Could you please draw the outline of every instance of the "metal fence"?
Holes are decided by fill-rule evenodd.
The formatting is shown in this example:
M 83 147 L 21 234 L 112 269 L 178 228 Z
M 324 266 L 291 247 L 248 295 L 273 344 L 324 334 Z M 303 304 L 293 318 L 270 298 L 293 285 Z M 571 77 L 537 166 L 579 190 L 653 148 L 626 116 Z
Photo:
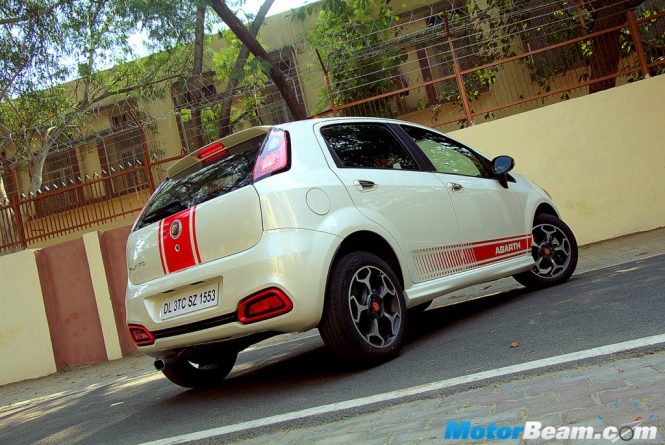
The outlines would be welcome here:
M 354 78 L 358 100 L 340 101 L 345 95 L 340 93 L 351 88 L 319 57 L 323 71 L 320 86 L 326 93 L 331 108 L 314 116 L 378 116 L 403 118 L 450 130 L 505 116 L 588 93 L 590 88 L 608 81 L 620 84 L 663 73 L 665 69 L 665 12 L 652 12 L 639 17 L 629 11 L 623 23 L 590 33 L 582 26 L 576 29 L 576 35 L 549 45 L 526 37 L 526 28 L 519 34 L 511 36 L 512 55 L 495 60 L 483 59 L 481 47 L 489 42 L 470 39 L 468 32 L 460 34 L 466 25 L 450 22 L 447 14 L 433 11 L 412 19 L 412 24 L 423 20 L 420 30 L 396 37 L 400 44 L 386 45 L 385 51 L 400 48 L 399 64 L 381 68 L 385 73 L 378 79 L 391 86 L 389 90 L 369 97 L 362 97 L 367 82 Z M 159 149 L 158 135 L 150 134 L 149 124 L 133 118 L 119 114 L 112 119 L 113 128 L 96 139 L 79 142 L 89 148 L 75 150 L 73 142 L 46 174 L 45 184 L 33 193 L 21 193 L 16 169 L 4 166 L 3 178 L 9 197 L 0 203 L 0 254 L 35 246 L 64 235 L 87 231 L 109 223 L 129 223 L 134 219 L 158 184 L 164 180 L 167 166 L 183 154 L 167 158 Z M 588 53 L 589 44 L 618 33 L 621 46 L 617 64 L 604 70 L 595 69 Z M 281 101 L 276 98 L 259 103 L 252 119 L 265 124 L 276 123 L 288 118 Z M 193 148 L 191 139 L 198 134 L 193 121 L 183 122 L 180 114 L 186 103 L 173 96 L 173 106 L 184 154 Z M 283 64 L 301 95 L 303 79 L 314 77 L 299 74 L 292 54 Z M 86 155 L 90 150 L 97 151 L 99 162 L 91 167 L 98 172 L 91 175 L 80 174 L 77 165 L 93 163 Z M 227 98 L 214 92 L 204 101 L 200 101 L 202 110 L 213 107 Z M 274 86 L 267 85 L 264 92 L 254 90 L 251 94 L 276 97 Z M 551 24 L 546 21 L 532 21 L 542 36 Z M 541 72 L 552 66 L 565 67 L 557 72 Z M 248 95 L 249 91 L 240 89 L 235 94 Z M 381 48 L 364 48 L 376 54 Z M 267 122 L 267 114 L 277 116 Z
M 0 241 L 0 254 L 15 251 L 69 234 L 90 230 L 105 224 L 121 221 L 129 224 L 142 208 L 155 187 L 149 184 L 160 183 L 166 175 L 161 165 L 174 159 L 167 159 L 144 165 L 138 164 L 134 166 L 119 167 L 109 174 L 78 177 L 67 182 L 45 185 L 38 193 L 26 195 L 12 192 L 0 206 L 0 226 L 2 230 Z M 117 192 L 117 184 L 124 184 Z M 151 181 L 141 180 L 150 177 Z
M 344 80 L 337 83 L 322 60 L 326 81 L 330 108 L 316 115 L 317 117 L 336 116 L 377 116 L 413 120 L 450 131 L 528 110 L 586 94 L 595 86 L 610 82 L 611 86 L 624 84 L 665 72 L 665 11 L 639 18 L 631 11 L 626 14 L 624 23 L 594 32 L 587 32 L 580 26 L 577 36 L 552 44 L 532 49 L 523 34 L 515 35 L 516 54 L 485 63 L 469 63 L 483 60 L 481 46 L 488 42 L 470 42 L 468 36 L 456 36 L 454 27 L 445 16 L 435 44 L 428 41 L 418 49 L 413 49 L 414 56 L 398 65 L 402 73 L 411 73 L 418 70 L 418 80 L 407 86 L 395 79 L 395 71 L 389 72 L 395 87 L 384 93 L 345 103 L 338 103 L 338 92 L 344 89 Z M 620 53 L 614 66 L 593 66 L 588 47 L 605 38 L 616 34 Z M 611 58 L 606 49 L 598 45 L 597 59 Z M 550 23 L 536 24 L 539 33 L 546 34 Z M 446 70 L 439 69 L 436 56 L 445 60 Z M 367 83 L 387 80 L 376 78 L 360 80 Z M 434 57 L 428 52 L 433 48 L 439 49 Z M 558 72 L 551 69 L 558 66 L 566 68 Z M 427 66 L 427 73 L 421 68 Z

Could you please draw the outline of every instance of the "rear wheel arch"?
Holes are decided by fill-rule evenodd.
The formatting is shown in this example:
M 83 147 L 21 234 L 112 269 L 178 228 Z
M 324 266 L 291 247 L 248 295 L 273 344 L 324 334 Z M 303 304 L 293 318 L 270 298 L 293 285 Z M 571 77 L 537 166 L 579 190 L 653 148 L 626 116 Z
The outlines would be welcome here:
M 387 262 L 397 276 L 401 286 L 404 290 L 405 282 L 405 277 L 399 260 L 395 251 L 388 241 L 380 235 L 371 231 L 364 230 L 355 232 L 347 236 L 338 247 L 329 268 L 328 274 L 328 278 L 337 261 L 345 255 L 352 252 L 363 251 L 369 252 L 378 256 Z

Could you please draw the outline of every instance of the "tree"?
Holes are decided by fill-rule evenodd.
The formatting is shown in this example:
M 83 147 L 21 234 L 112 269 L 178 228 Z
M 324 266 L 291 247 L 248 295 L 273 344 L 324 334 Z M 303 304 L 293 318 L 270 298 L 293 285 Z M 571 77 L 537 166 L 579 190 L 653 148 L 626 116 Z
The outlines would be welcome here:
M 248 59 L 250 51 L 246 45 L 242 45 L 228 76 L 228 82 L 222 99 L 219 122 L 219 137 L 223 137 L 231 132 L 231 111 L 234 93 L 239 83 L 243 76 L 243 71 Z M 252 37 L 256 39 L 260 28 L 270 8 L 275 0 L 265 0 L 251 24 L 249 31 Z
M 299 20 L 304 20 L 307 15 L 318 13 L 318 17 L 312 33 L 307 37 L 311 46 L 322 50 L 323 59 L 328 61 L 327 67 L 333 88 L 333 97 L 336 103 L 343 104 L 388 92 L 396 88 L 392 72 L 406 57 L 399 47 L 392 44 L 402 29 L 391 25 L 397 23 L 397 17 L 389 1 L 371 2 L 364 0 L 325 0 L 318 4 L 309 5 L 294 12 L 294 17 Z M 329 96 L 327 90 L 322 90 L 318 108 L 323 109 L 329 106 Z
M 61 10 L 55 15 L 60 32 L 59 40 L 50 40 L 48 52 L 58 55 L 59 60 L 34 58 L 32 54 L 34 43 L 13 51 L 0 45 L 0 51 L 17 53 L 15 60 L 30 60 L 39 82 L 30 80 L 21 64 L 13 63 L 14 72 L 7 77 L 15 78 L 11 92 L 0 105 L 0 135 L 4 134 L 4 145 L 14 149 L 19 163 L 30 168 L 32 177 L 30 191 L 34 193 L 41 187 L 44 162 L 50 150 L 68 136 L 85 134 L 87 130 L 83 124 L 88 121 L 95 107 L 111 100 L 117 101 L 127 98 L 150 100 L 165 94 L 164 82 L 184 76 L 187 66 L 191 66 L 191 52 L 181 45 L 191 39 L 193 33 L 194 15 L 190 2 L 182 0 L 158 0 L 148 3 L 141 0 L 77 0 L 61 4 L 59 8 L 68 7 L 66 17 Z M 139 31 L 145 32 L 151 42 L 151 49 L 157 52 L 151 56 L 137 60 L 129 44 L 129 36 Z M 35 21 L 36 30 L 29 35 L 35 38 L 48 31 L 39 28 L 46 25 L 41 21 Z M 64 78 L 74 75 L 78 78 L 65 86 L 59 85 Z M 40 70 L 58 75 L 39 76 Z
M 257 59 L 263 64 L 265 72 L 271 79 L 280 93 L 294 119 L 299 120 L 306 119 L 307 116 L 303 105 L 298 101 L 296 93 L 274 62 L 270 60 L 267 52 L 255 37 L 229 8 L 223 0 L 210 0 L 210 4 L 220 18 Z
M 194 133 L 193 137 L 194 141 L 194 145 L 198 148 L 204 145 L 201 124 L 201 113 L 200 108 L 201 95 L 200 93 L 203 86 L 201 77 L 203 69 L 203 62 L 205 30 L 206 4 L 202 1 L 196 5 L 196 18 L 195 29 L 194 52 L 192 76 L 187 82 L 186 88 L 194 98 L 194 107 L 192 111 L 192 118 Z
M 621 57 L 620 44 L 621 32 L 618 30 L 595 37 L 592 44 L 592 52 L 590 60 L 591 72 L 591 78 L 598 78 L 616 73 L 619 61 Z M 593 19 L 592 32 L 601 31 L 626 22 L 626 13 L 640 5 L 645 0 L 627 0 L 623 1 L 611 0 L 592 0 L 590 4 Z M 589 94 L 594 93 L 614 87 L 616 83 L 616 77 L 589 85 Z
M 0 104 L 7 97 L 16 97 L 22 94 L 47 85 L 58 83 L 64 79 L 66 71 L 59 62 L 61 56 L 64 51 L 68 32 L 65 18 L 71 16 L 72 1 L 54 0 L 49 1 L 39 0 L 5 0 L 0 8 L 2 15 L 0 19 Z

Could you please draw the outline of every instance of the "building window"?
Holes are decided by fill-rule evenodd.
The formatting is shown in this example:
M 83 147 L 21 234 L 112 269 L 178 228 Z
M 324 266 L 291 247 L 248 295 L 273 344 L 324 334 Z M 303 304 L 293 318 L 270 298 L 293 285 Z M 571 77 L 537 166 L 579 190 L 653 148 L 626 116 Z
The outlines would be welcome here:
M 132 111 L 124 111 L 110 116 L 111 127 L 109 131 L 97 144 L 101 167 L 105 176 L 113 176 L 106 182 L 107 192 L 114 196 L 133 192 L 147 187 L 148 183 L 145 170 L 140 166 L 144 165 L 144 144 L 146 143 L 142 128 L 136 125 L 131 115 Z M 133 170 L 138 168 L 138 170 L 123 174 L 117 174 L 127 170 Z
M 272 81 L 269 81 L 268 87 L 263 91 L 263 105 L 258 111 L 263 121 L 268 124 L 276 124 L 290 121 L 292 117 L 284 100 Z M 268 54 L 270 59 L 277 67 L 290 85 L 295 93 L 297 102 L 303 103 L 304 101 L 295 56 L 293 49 L 289 47 L 286 47 Z
M 201 122 L 195 122 L 191 117 L 191 111 L 196 110 L 201 110 L 214 104 L 220 100 L 215 84 L 215 71 L 209 71 L 197 76 L 193 76 L 186 80 L 182 80 L 175 82 L 171 85 L 171 96 L 175 111 L 182 148 L 183 153 L 190 152 L 199 148 L 203 143 L 208 142 L 204 136 L 205 132 L 201 128 Z
M 42 192 L 46 192 L 51 191 L 65 187 L 71 187 L 73 183 L 79 183 L 78 179 L 81 175 L 75 146 L 66 146 L 64 147 L 54 147 L 48 154 L 45 161 L 42 173 L 42 184 L 41 188 Z M 79 188 L 62 193 L 58 193 L 35 202 L 36 215 L 41 216 L 45 216 L 60 212 L 67 209 L 73 209 L 84 203 Z

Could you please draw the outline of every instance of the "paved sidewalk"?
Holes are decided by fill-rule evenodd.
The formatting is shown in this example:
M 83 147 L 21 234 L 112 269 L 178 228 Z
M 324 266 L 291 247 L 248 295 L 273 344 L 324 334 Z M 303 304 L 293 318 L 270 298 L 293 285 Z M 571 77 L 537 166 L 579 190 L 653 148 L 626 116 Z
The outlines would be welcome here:
M 634 260 L 642 259 L 661 254 L 665 254 L 665 227 L 651 231 L 629 235 L 580 247 L 578 265 L 575 273 L 580 274 L 588 271 L 611 266 Z M 519 284 L 513 278 L 506 278 L 469 287 L 455 292 L 455 296 L 465 300 L 468 296 L 493 294 L 519 288 Z M 431 307 L 437 307 L 436 299 Z
M 284 426 L 280 429 L 257 436 L 247 431 L 244 438 L 232 437 L 209 439 L 201 443 L 268 444 L 436 444 L 479 443 L 473 440 L 443 440 L 446 421 L 471 421 L 472 425 L 487 425 L 494 422 L 500 425 L 523 426 L 525 421 L 539 421 L 545 426 L 593 426 L 596 432 L 607 426 L 621 427 L 644 419 L 642 426 L 656 426 L 659 431 L 656 439 L 645 443 L 665 444 L 665 351 L 655 352 L 645 352 L 623 358 L 606 358 L 598 364 L 577 366 L 490 383 L 479 388 L 431 395 L 427 398 L 394 404 L 366 414 L 348 414 L 331 422 L 302 427 Z M 582 443 L 610 443 L 605 440 L 586 440 Z M 548 443 L 578 443 L 578 441 L 554 441 Z M 508 440 L 494 443 L 519 443 Z M 531 439 L 528 444 L 543 443 Z M 614 443 L 625 443 L 619 440 Z

